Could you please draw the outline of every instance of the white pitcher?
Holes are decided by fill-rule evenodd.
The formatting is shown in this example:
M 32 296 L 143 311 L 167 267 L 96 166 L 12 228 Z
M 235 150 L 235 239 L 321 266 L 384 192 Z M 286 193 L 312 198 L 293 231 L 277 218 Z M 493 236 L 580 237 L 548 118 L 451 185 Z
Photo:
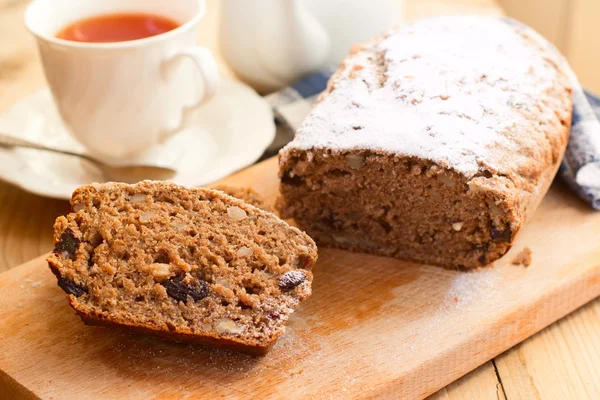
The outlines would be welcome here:
M 266 93 L 291 84 L 311 72 L 327 67 L 337 65 L 353 44 L 367 39 L 402 21 L 404 0 L 221 0 L 222 5 L 219 37 L 221 52 L 228 64 L 239 77 L 261 92 Z
M 399 25 L 404 22 L 405 0 L 304 0 L 307 8 L 317 19 L 326 30 L 330 40 L 330 50 L 325 64 L 336 67 L 355 43 L 359 43 L 381 33 L 387 29 Z
M 219 38 L 222 56 L 241 79 L 247 82 L 260 92 L 266 93 L 290 84 L 300 77 L 322 68 L 328 55 L 329 43 L 328 35 L 315 18 L 306 11 L 302 0 L 222 0 L 222 7 Z

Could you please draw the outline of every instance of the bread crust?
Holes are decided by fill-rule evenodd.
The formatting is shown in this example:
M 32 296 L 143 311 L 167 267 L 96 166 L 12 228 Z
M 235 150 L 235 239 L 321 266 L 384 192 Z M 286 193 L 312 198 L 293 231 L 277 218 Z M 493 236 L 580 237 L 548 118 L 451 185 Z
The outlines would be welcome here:
M 166 330 L 158 330 L 139 325 L 133 325 L 121 322 L 119 323 L 104 319 L 99 315 L 91 315 L 83 313 L 75 309 L 77 314 L 85 324 L 92 326 L 98 326 L 123 329 L 132 333 L 152 336 L 171 341 L 197 344 L 237 351 L 256 356 L 262 356 L 266 354 L 276 342 L 277 338 L 267 345 L 256 344 L 252 344 L 227 338 L 219 338 L 206 335 L 202 336 L 191 332 L 174 332 Z M 70 301 L 71 306 L 74 307 L 72 303 Z

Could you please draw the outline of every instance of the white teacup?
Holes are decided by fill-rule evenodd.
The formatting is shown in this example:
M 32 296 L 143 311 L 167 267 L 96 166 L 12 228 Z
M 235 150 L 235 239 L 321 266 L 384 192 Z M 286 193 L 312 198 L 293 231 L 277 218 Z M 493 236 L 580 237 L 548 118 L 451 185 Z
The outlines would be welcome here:
M 62 117 L 74 136 L 95 156 L 108 163 L 123 164 L 143 154 L 186 126 L 193 110 L 200 106 L 215 93 L 218 82 L 217 66 L 209 51 L 197 45 L 197 27 L 205 11 L 205 0 L 34 0 L 27 9 L 25 19 L 27 27 L 37 39 L 45 74 Z M 162 34 L 138 40 L 107 43 L 89 43 L 57 39 L 56 34 L 67 25 L 88 17 L 125 12 L 144 12 L 162 16 L 178 22 L 181 26 Z M 184 58 L 192 62 L 181 62 Z

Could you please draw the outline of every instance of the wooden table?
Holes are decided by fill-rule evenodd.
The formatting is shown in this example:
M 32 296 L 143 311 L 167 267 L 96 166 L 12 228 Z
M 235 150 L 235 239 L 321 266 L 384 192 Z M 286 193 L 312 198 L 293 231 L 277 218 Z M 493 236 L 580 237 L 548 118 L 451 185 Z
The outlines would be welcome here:
M 533 337 L 495 358 L 432 396 L 431 399 L 533 399 L 573 399 L 600 398 L 600 300 L 596 300 L 554 324 Z M 51 228 L 55 217 L 68 211 L 67 201 L 52 200 L 29 194 L 13 186 L 0 182 L 0 273 L 51 250 Z M 23 12 L 28 0 L 0 0 L 0 111 L 5 109 L 20 98 L 37 90 L 45 84 L 34 41 L 23 26 Z M 440 14 L 460 13 L 499 15 L 502 11 L 493 0 L 406 0 L 406 15 L 411 18 Z M 217 56 L 216 33 L 218 0 L 208 0 L 209 11 L 202 27 L 201 42 L 213 50 Z M 232 76 L 220 58 L 223 75 Z

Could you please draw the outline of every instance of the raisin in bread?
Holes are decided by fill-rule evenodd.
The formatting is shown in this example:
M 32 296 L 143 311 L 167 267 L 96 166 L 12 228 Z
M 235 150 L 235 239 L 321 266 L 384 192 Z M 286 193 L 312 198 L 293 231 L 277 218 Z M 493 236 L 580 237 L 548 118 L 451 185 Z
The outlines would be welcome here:
M 231 347 L 252 353 L 264 353 L 285 330 L 284 324 L 297 306 L 311 294 L 312 268 L 317 258 L 317 248 L 310 237 L 275 216 L 219 191 L 202 188 L 187 188 L 169 183 L 145 181 L 134 185 L 112 183 L 83 186 L 75 191 L 71 199 L 72 213 L 58 218 L 54 226 L 55 251 L 48 257 L 48 262 L 70 304 L 85 322 L 92 324 L 119 325 L 138 331 L 173 339 Z
M 473 268 L 493 262 L 509 250 L 517 235 L 548 189 L 561 161 L 568 139 L 572 108 L 570 70 L 564 58 L 536 33 L 507 19 L 480 17 L 441 17 L 420 21 L 398 30 L 390 31 L 354 48 L 331 79 L 319 102 L 301 125 L 294 140 L 280 152 L 280 195 L 277 206 L 284 218 L 292 218 L 320 244 L 461 269 Z

